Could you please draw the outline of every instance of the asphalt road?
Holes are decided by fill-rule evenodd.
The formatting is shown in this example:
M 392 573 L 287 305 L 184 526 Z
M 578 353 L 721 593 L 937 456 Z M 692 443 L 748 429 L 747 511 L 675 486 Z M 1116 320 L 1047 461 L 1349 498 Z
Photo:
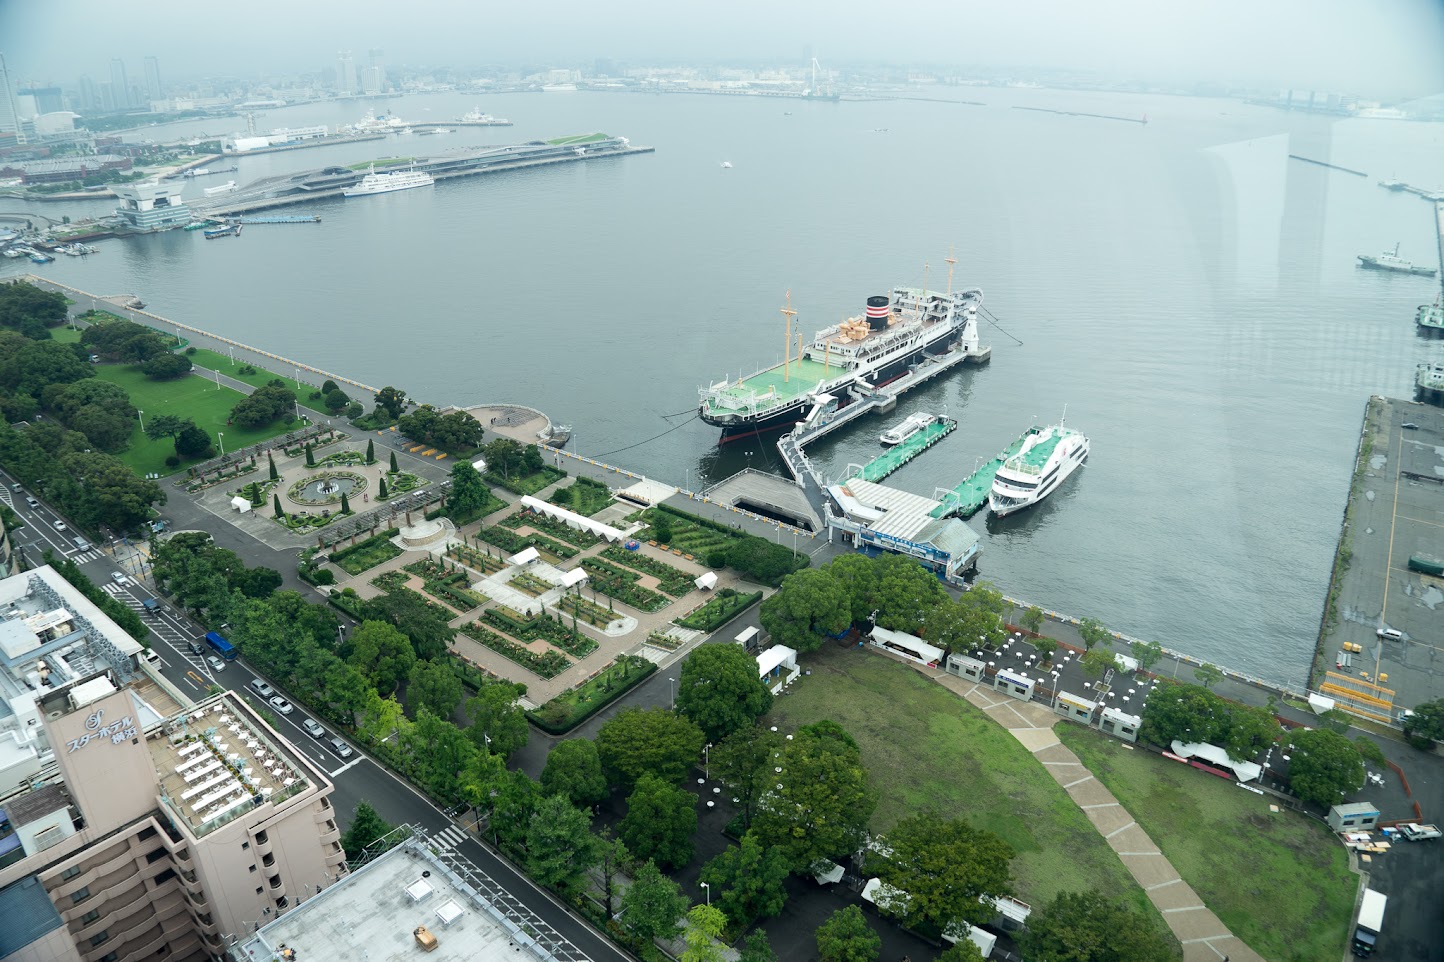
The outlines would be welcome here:
M 238 692 L 254 706 L 264 708 L 291 747 L 325 772 L 336 788 L 330 797 L 343 830 L 349 825 L 358 802 L 365 800 L 389 823 L 410 823 L 431 836 L 459 823 L 406 783 L 350 744 L 351 757 L 344 758 L 300 727 L 308 715 L 299 707 L 284 715 L 255 693 L 250 683 L 258 677 L 242 660 L 222 662 L 219 670 L 211 665 L 212 652 L 204 643 L 204 631 L 160 599 L 161 611 L 147 615 L 142 604 L 156 596 L 142 583 L 122 571 L 123 580 L 112 576 L 120 568 L 104 547 L 77 548 L 73 538 L 79 537 L 67 520 L 43 502 L 32 508 L 26 501 L 29 492 L 14 490 L 14 479 L 0 471 L 0 501 L 10 504 L 25 524 L 11 535 L 30 564 L 39 565 L 44 549 L 76 562 L 90 579 L 118 601 L 140 614 L 152 631 L 152 650 L 160 657 L 160 673 L 181 691 L 199 700 L 214 683 Z M 627 962 L 629 957 L 488 848 L 470 837 L 454 848 L 596 962 Z M 265 548 L 246 538 L 248 557 Z M 225 524 L 206 525 L 205 529 L 238 534 Z M 202 645 L 202 654 L 193 653 L 188 646 L 193 641 Z M 294 564 L 280 570 L 294 578 Z M 325 740 L 340 735 L 327 727 Z M 177 526 L 187 526 L 177 517 Z

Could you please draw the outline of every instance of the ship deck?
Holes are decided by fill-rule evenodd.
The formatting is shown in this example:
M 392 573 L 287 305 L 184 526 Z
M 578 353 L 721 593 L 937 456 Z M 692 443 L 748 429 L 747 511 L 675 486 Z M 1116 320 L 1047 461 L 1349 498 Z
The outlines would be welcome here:
M 864 465 L 853 477 L 876 483 L 883 480 L 954 430 L 958 424 L 953 419 L 942 418 L 932 423 Z
M 784 379 L 784 365 L 780 364 L 729 385 L 716 393 L 715 407 L 746 411 L 753 397 L 775 397 L 779 403 L 812 392 L 820 382 L 846 374 L 846 368 L 839 364 L 823 364 L 807 358 L 793 360 L 786 365 L 786 378 Z
M 1040 473 L 1044 468 L 1063 436 L 1059 433 L 1054 433 L 1031 448 L 1023 455 L 1022 463 Z
M 1031 429 L 1014 441 L 997 456 L 986 463 L 944 496 L 940 504 L 932 513 L 932 517 L 941 518 L 954 514 L 969 516 L 986 504 L 996 473 L 1008 459 L 1017 454 L 1031 433 Z

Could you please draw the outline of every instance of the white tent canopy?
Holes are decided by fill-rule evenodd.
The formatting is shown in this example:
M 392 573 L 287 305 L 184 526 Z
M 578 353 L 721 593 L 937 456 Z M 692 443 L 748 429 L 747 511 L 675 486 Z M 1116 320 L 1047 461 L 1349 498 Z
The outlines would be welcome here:
M 528 495 L 521 498 L 522 506 L 550 518 L 563 522 L 569 526 L 595 535 L 613 543 L 620 542 L 625 536 L 621 530 Z
M 230 501 L 231 507 L 235 509 L 242 514 L 250 512 L 253 508 L 251 502 L 248 498 L 241 496 L 235 496 Z
M 565 572 L 561 580 L 561 587 L 566 588 L 570 588 L 588 579 L 588 573 L 583 568 L 577 568 L 569 571 Z
M 759 676 L 764 678 L 781 666 L 795 667 L 795 659 L 797 652 L 789 647 L 780 645 L 776 645 L 758 654 L 757 659 Z
M 1175 739 L 1171 744 L 1171 750 L 1177 755 L 1186 759 L 1196 757 L 1217 766 L 1232 769 L 1240 782 L 1252 781 L 1258 778 L 1262 770 L 1261 766 L 1253 762 L 1233 760 L 1222 747 L 1205 743 L 1183 743 Z
M 529 547 L 507 559 L 508 564 L 518 566 L 523 565 L 537 561 L 540 557 L 539 553 L 535 547 Z
M 718 579 L 716 572 L 708 571 L 703 574 L 694 580 L 694 584 L 701 590 L 708 590 L 716 586 Z
M 920 662 L 924 664 L 940 663 L 945 653 L 942 649 L 927 643 L 916 636 L 902 632 L 894 631 L 875 626 L 871 632 L 872 643 L 877 646 Z

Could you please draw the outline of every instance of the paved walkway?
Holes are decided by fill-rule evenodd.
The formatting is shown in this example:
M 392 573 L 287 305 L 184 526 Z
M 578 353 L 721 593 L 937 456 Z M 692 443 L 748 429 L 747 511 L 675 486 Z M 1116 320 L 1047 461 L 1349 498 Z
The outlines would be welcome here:
M 1017 700 L 948 673 L 929 671 L 935 681 L 965 698 L 1010 732 L 1034 755 L 1081 809 L 1144 890 L 1184 948 L 1184 962 L 1264 962 L 1263 958 L 1230 932 L 1184 881 L 1152 840 L 1118 801 L 1059 740 L 1052 727 L 1063 720 L 1043 706 Z

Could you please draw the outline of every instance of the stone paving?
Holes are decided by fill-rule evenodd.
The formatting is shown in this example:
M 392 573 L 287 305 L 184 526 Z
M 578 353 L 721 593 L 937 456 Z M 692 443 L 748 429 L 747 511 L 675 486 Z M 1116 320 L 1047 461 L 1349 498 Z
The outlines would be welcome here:
M 1263 958 L 1230 932 L 1185 882 L 1134 818 L 1058 738 L 1052 727 L 1064 720 L 1043 706 L 1024 702 L 962 678 L 932 669 L 921 669 L 940 684 L 969 701 L 1013 734 L 1034 756 L 1069 795 L 1144 890 L 1184 949 L 1184 962 L 1263 962 Z

